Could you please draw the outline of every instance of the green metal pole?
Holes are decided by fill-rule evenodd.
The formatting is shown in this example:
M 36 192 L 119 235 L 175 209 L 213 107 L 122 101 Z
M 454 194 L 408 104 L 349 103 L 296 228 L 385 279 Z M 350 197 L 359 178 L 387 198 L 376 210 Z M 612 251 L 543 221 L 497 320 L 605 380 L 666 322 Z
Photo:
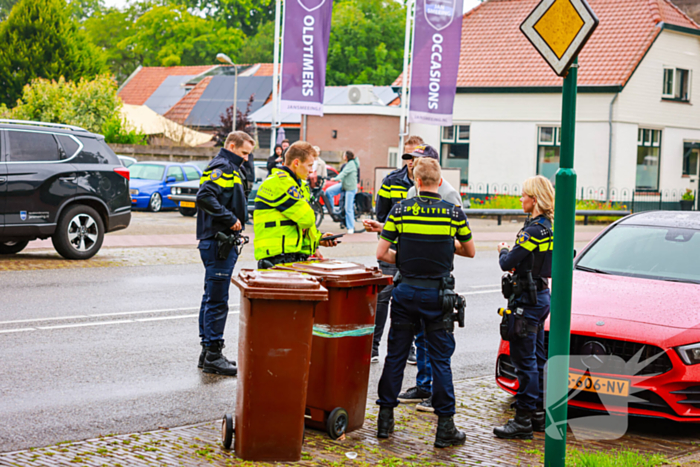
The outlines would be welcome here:
M 545 442 L 545 466 L 564 467 L 566 455 L 566 430 L 570 341 L 571 309 L 575 219 L 575 200 L 577 176 L 574 170 L 574 148 L 575 134 L 578 60 L 576 59 L 564 80 L 563 88 L 560 167 L 556 175 L 555 216 L 555 235 L 553 257 L 551 315 L 549 338 L 549 358 L 546 389 L 547 427 Z M 549 427 L 553 424 L 557 426 L 556 431 Z

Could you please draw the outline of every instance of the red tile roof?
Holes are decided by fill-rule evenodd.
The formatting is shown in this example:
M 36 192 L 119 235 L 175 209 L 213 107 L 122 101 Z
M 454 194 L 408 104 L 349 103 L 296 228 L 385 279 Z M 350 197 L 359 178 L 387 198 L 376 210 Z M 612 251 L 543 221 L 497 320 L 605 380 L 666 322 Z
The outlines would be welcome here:
M 217 65 L 205 65 L 203 66 L 188 66 L 166 67 L 144 67 L 128 81 L 118 94 L 125 104 L 139 105 L 143 105 L 168 76 L 195 75 L 206 72 Z
M 259 69 L 255 72 L 254 76 L 271 76 L 273 75 L 274 65 L 273 63 L 261 63 L 258 65 L 260 65 Z
M 561 86 L 562 82 L 521 32 L 519 26 L 540 0 L 487 0 L 463 16 L 462 40 L 457 87 L 514 87 Z M 667 0 L 589 0 L 590 6 L 601 22 L 579 56 L 578 85 L 586 86 L 625 85 L 660 31 L 658 23 L 662 22 L 699 30 L 698 25 Z M 395 87 L 401 85 L 401 76 L 394 83 Z
M 165 117 L 180 124 L 184 124 L 192 110 L 200 98 L 206 88 L 212 79 L 212 76 L 206 76 L 190 91 L 163 115 Z

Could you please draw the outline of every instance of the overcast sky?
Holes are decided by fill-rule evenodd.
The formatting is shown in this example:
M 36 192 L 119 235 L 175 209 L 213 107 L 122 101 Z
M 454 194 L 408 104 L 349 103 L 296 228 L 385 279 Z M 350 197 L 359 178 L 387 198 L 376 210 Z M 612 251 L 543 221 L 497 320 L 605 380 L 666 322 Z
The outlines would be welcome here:
M 111 6 L 122 7 L 124 6 L 129 2 L 126 0 L 104 0 L 105 6 Z M 480 3 L 480 0 L 463 0 L 464 6 L 464 12 L 466 12 L 472 8 Z

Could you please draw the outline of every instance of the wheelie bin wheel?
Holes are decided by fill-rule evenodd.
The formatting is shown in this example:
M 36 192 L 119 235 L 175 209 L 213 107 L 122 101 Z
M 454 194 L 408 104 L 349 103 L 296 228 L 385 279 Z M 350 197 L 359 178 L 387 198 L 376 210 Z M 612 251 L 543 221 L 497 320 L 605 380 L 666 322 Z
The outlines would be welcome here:
M 222 444 L 225 449 L 230 449 L 232 444 L 232 440 L 234 431 L 233 424 L 233 419 L 231 414 L 225 414 L 222 423 Z
M 348 424 L 348 414 L 346 410 L 337 406 L 330 414 L 328 418 L 326 426 L 328 435 L 334 440 L 339 438 L 347 430 Z

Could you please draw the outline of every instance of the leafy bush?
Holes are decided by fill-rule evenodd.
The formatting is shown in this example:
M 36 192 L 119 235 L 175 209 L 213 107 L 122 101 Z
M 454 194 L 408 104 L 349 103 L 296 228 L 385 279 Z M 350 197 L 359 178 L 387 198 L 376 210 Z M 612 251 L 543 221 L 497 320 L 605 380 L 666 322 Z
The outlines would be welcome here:
M 470 198 L 472 209 L 521 209 L 522 207 L 518 196 L 510 195 L 495 195 L 487 195 L 484 200 L 475 197 Z
M 681 197 L 682 200 L 690 201 L 694 201 L 694 195 L 691 189 L 686 189 L 686 190 Z
M 35 79 L 24 87 L 22 97 L 17 102 L 17 106 L 3 112 L 9 118 L 75 125 L 99 134 L 104 134 L 107 143 L 145 144 L 145 136 L 127 128 L 120 115 L 122 104 L 116 93 L 117 89 L 115 81 L 107 75 L 101 75 L 92 80 L 82 78 L 77 83 L 60 78 L 56 80 Z M 4 109 L 0 107 L 0 115 Z

